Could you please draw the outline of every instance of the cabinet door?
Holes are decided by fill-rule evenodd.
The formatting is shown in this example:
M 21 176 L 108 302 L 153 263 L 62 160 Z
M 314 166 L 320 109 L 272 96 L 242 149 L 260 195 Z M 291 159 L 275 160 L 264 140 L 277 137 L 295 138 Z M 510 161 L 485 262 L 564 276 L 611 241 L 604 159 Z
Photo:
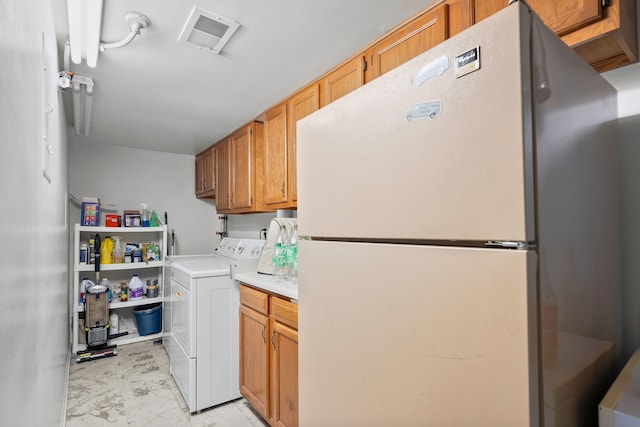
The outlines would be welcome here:
M 272 357 L 271 390 L 272 404 L 271 425 L 289 427 L 298 426 L 298 331 L 277 322 L 273 322 L 271 339 Z
M 254 152 L 255 148 L 253 142 L 251 126 L 247 126 L 234 133 L 231 137 L 231 186 L 230 209 L 242 209 L 251 208 L 253 203 L 254 189 Z
M 197 155 L 195 161 L 196 183 L 196 196 L 200 198 L 213 197 L 215 196 L 215 181 L 216 177 L 215 172 L 215 157 L 214 148 L 212 147 Z
M 209 196 L 213 196 L 215 189 L 215 153 L 212 147 L 203 153 L 203 183 L 204 181 L 203 189 L 203 193 Z
M 222 213 L 228 210 L 230 205 L 230 187 L 231 165 L 230 161 L 231 157 L 230 150 L 230 139 L 225 139 L 214 146 L 216 154 L 215 156 L 216 162 L 216 186 L 217 190 L 216 205 L 216 209 L 218 213 Z
M 609 0 L 604 10 L 600 0 L 573 0 L 569 1 L 531 0 L 528 3 L 542 19 L 546 25 L 562 37 L 563 41 L 577 53 L 598 72 L 608 71 L 637 61 L 638 57 L 636 27 L 636 0 Z M 505 7 L 508 2 L 501 0 L 474 0 L 475 22 L 478 22 Z
M 288 174 L 287 165 L 289 156 L 287 150 L 287 105 L 284 103 L 276 107 L 265 113 L 264 120 L 265 168 L 265 191 L 264 198 L 267 205 L 283 203 L 288 201 Z
M 195 161 L 195 193 L 198 197 L 204 190 L 204 159 L 202 154 L 196 156 Z
M 603 10 L 601 0 L 582 0 L 560 1 L 538 0 L 529 0 L 528 3 L 535 11 L 545 24 L 558 35 L 563 35 L 576 30 L 603 18 Z
M 504 0 L 475 0 L 474 5 L 474 9 L 475 23 L 479 22 L 499 11 L 507 6 L 508 2 Z
M 260 413 L 265 419 L 269 419 L 270 414 L 269 385 L 269 361 L 270 347 L 268 343 L 269 331 L 269 324 L 268 317 L 240 304 L 239 335 L 240 347 L 239 351 L 240 359 L 239 367 L 240 377 L 240 392 L 250 403 L 254 409 Z
M 297 121 L 316 111 L 320 108 L 320 90 L 318 84 L 313 84 L 304 89 L 296 94 L 290 99 L 288 111 L 289 115 L 288 120 L 289 127 L 288 132 L 288 147 L 289 159 L 288 164 L 289 190 L 290 200 L 292 203 L 291 207 L 295 207 L 297 199 L 297 166 L 296 159 Z
M 448 30 L 448 5 L 444 4 L 425 13 L 393 32 L 369 49 L 367 57 L 369 62 L 365 75 L 367 82 L 381 75 L 433 47 L 446 39 Z
M 447 0 L 448 10 L 448 38 L 452 37 L 472 25 L 474 20 L 473 0 Z
M 637 20 L 636 22 L 637 8 L 636 0 L 609 0 L 604 15 L 603 19 L 594 23 L 562 36 L 563 41 L 573 49 L 598 72 L 608 71 L 638 61 Z
M 580 0 L 560 1 L 538 0 L 528 0 L 528 4 L 548 27 L 558 35 L 563 35 L 579 29 L 599 20 L 603 19 L 603 10 L 601 0 Z M 478 22 L 507 6 L 508 1 L 500 0 L 475 0 L 475 21 Z
M 322 107 L 334 101 L 358 88 L 364 84 L 364 59 L 360 54 L 334 70 L 324 77 L 321 82 L 322 92 Z

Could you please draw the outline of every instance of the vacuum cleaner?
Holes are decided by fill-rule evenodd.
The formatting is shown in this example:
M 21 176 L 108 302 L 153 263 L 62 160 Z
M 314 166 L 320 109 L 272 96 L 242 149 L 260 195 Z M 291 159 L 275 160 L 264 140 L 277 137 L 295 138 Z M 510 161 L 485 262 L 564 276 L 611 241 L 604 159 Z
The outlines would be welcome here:
M 108 290 L 106 286 L 100 284 L 100 236 L 96 233 L 95 240 L 95 283 L 89 286 L 85 291 L 85 314 L 84 327 L 86 334 L 87 349 L 78 351 L 76 361 L 81 362 L 117 355 L 117 346 L 108 344 L 110 324 L 109 311 Z

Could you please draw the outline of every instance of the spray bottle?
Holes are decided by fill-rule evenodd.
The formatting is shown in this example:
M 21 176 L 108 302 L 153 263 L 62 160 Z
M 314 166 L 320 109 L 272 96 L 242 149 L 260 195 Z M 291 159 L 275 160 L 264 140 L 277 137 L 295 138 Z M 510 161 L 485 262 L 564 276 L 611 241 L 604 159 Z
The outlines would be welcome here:
M 118 236 L 114 236 L 113 238 L 115 242 L 114 244 L 112 260 L 113 263 L 123 263 L 124 252 L 120 244 L 120 237 Z
M 149 227 L 150 225 L 150 215 L 148 209 L 148 205 L 145 203 L 141 203 L 142 227 Z

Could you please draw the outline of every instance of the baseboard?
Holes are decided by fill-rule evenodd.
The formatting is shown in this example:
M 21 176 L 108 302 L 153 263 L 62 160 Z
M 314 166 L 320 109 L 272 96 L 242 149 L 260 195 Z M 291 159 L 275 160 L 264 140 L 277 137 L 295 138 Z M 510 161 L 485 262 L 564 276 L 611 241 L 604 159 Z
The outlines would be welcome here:
M 67 402 L 68 400 L 69 378 L 70 373 L 71 355 L 71 350 L 70 345 L 68 349 L 66 368 L 64 391 L 62 410 L 62 414 L 60 423 L 60 427 L 65 427 L 66 423 Z

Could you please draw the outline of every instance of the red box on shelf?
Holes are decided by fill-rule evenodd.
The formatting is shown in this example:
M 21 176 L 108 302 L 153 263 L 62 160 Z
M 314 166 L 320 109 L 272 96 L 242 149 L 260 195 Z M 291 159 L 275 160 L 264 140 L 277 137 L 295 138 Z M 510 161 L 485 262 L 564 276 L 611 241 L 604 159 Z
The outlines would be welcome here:
M 105 217 L 105 225 L 108 227 L 120 227 L 121 225 L 121 218 L 119 215 L 113 214 L 106 214 Z

